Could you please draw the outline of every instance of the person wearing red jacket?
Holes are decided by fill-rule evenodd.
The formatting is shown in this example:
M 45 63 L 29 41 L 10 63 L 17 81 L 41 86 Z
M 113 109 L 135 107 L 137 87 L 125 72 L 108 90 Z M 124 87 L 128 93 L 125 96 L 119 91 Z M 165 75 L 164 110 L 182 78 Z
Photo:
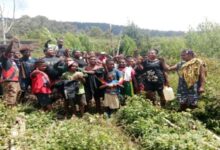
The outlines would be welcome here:
M 50 111 L 52 108 L 52 101 L 49 96 L 51 94 L 50 81 L 48 75 L 43 71 L 45 71 L 47 66 L 44 60 L 38 60 L 37 62 L 36 60 L 35 67 L 36 67 L 34 71 L 30 75 L 32 83 L 32 93 L 36 95 L 38 102 L 45 112 L 46 111 Z

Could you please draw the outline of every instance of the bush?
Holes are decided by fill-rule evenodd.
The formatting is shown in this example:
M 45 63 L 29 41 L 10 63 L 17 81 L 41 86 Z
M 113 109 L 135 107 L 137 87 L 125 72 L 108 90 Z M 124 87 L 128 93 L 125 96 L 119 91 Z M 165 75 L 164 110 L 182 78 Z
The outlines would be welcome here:
M 12 109 L 6 107 L 0 102 L 0 137 L 1 135 L 0 144 L 0 149 L 8 149 L 12 148 L 21 149 L 48 150 L 48 149 L 59 150 L 75 149 L 84 150 L 89 150 L 109 149 L 113 150 L 129 149 L 133 149 L 133 145 L 129 144 L 128 139 L 115 128 L 112 125 L 105 121 L 100 116 L 85 114 L 84 118 L 76 118 L 62 121 L 56 120 L 56 114 L 52 112 L 48 113 L 41 112 L 30 106 L 19 106 Z
M 128 99 L 128 105 L 123 108 L 119 112 L 117 116 L 118 123 L 123 126 L 125 131 L 129 133 L 129 134 L 137 139 L 143 149 L 147 149 L 151 150 L 158 149 L 162 150 L 179 149 L 177 150 L 184 149 L 205 149 L 203 150 L 211 149 L 220 148 L 220 144 L 219 139 L 217 140 L 215 135 L 206 129 L 199 121 L 195 121 L 190 113 L 186 112 L 179 113 L 177 112 L 171 112 L 152 106 L 151 103 L 140 97 L 136 96 Z

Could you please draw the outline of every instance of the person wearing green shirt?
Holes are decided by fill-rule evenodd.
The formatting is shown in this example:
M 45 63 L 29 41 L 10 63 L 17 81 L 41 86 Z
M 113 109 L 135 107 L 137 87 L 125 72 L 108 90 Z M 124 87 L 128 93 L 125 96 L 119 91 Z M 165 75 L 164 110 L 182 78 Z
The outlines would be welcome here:
M 82 72 L 77 71 L 78 65 L 76 62 L 73 61 L 68 64 L 68 71 L 63 74 L 61 78 L 61 79 L 66 80 L 74 80 L 79 82 L 79 89 L 76 93 L 75 99 L 72 100 L 74 105 L 73 108 L 74 113 L 73 114 L 77 112 L 76 106 L 79 106 L 79 109 L 81 116 L 83 115 L 85 110 L 85 106 L 87 105 L 85 95 L 84 84 L 85 80 L 84 75 Z M 69 107 L 68 105 L 67 108 Z

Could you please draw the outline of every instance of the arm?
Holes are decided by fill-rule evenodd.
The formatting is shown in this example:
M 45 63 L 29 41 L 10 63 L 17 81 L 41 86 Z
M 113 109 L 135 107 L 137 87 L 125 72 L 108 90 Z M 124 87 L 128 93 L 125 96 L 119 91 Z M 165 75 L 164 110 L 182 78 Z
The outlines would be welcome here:
M 200 79 L 199 77 L 200 86 L 198 90 L 199 93 L 203 93 L 205 90 L 204 91 L 205 83 L 205 67 L 202 65 L 201 64 L 200 71 Z
M 168 70 L 169 71 L 176 71 L 177 69 L 177 64 L 174 65 L 169 67 Z
M 157 58 L 160 60 L 161 64 L 162 67 L 164 71 L 168 71 L 169 69 L 169 65 L 164 62 L 166 61 L 162 58 Z
M 110 85 L 107 84 L 103 84 L 105 85 L 101 85 L 99 88 L 99 89 L 103 89 L 108 87 Z
M 88 65 L 83 71 L 83 73 L 92 74 L 96 73 L 94 72 L 96 71 L 91 70 L 91 69 Z
M 80 75 L 78 79 L 84 84 L 86 81 L 84 77 L 80 77 Z
M 165 82 L 164 80 L 164 85 L 169 87 L 170 85 L 169 84 L 168 75 L 166 71 L 169 71 L 171 67 L 167 64 L 165 63 L 164 59 L 160 59 L 162 68 L 162 70 L 164 78 Z
M 135 93 L 138 88 L 138 83 L 135 76 L 136 72 L 135 74 L 135 70 L 132 70 L 131 74 L 132 82 L 134 86 L 134 91 Z
M 6 50 L 6 53 L 10 53 L 12 50 L 13 45 L 14 41 L 12 40 L 8 46 Z
M 168 76 L 167 72 L 164 72 L 165 84 L 164 82 L 165 86 L 166 86 L 170 87 L 169 83 Z
M 177 69 L 177 64 L 172 66 L 169 66 L 165 61 L 163 58 L 158 58 L 161 62 L 162 67 L 164 71 L 176 71 Z

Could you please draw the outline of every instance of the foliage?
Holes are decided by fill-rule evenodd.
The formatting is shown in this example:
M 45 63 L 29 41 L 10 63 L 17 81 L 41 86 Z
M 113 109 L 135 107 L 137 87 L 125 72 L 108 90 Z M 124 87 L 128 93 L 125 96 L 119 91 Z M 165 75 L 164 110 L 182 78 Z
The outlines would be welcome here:
M 195 121 L 190 113 L 186 112 L 179 113 L 177 112 L 171 112 L 155 107 L 149 102 L 142 98 L 138 97 L 133 97 L 128 99 L 127 106 L 120 110 L 117 118 L 120 125 L 122 125 L 127 132 L 132 136 L 138 139 L 143 149 L 158 149 L 162 150 L 177 149 L 205 149 L 203 150 L 211 149 L 220 148 L 220 144 L 213 134 L 204 127 L 199 121 Z
M 79 37 L 80 43 L 81 41 L 82 48 L 80 49 L 85 50 L 87 50 L 88 51 L 92 49 L 92 44 L 89 39 L 88 36 L 84 35 L 80 35 Z
M 65 47 L 69 48 L 73 49 L 71 48 L 78 49 L 82 47 L 81 44 L 80 39 L 76 36 L 73 34 L 68 32 L 68 34 L 67 32 L 64 36 Z
M 214 23 L 207 21 L 204 22 L 198 25 L 199 26 L 195 29 L 190 29 L 188 33 L 186 35 L 186 44 L 188 47 L 193 49 L 197 51 L 198 52 L 202 53 L 206 56 L 209 56 L 219 58 L 220 56 L 220 28 L 219 24 Z
M 136 49 L 136 45 L 134 40 L 128 36 L 126 35 L 125 34 L 122 38 L 122 40 L 119 51 L 124 54 L 129 55 L 133 55 L 134 50 Z
M 216 133 L 220 135 L 220 115 L 219 111 L 220 107 L 220 91 L 219 86 L 220 82 L 220 78 L 218 78 L 220 71 L 219 67 L 220 63 L 218 59 L 211 59 L 203 58 L 203 59 L 207 64 L 208 68 L 208 72 L 206 84 L 206 92 L 202 97 L 202 98 L 199 103 L 199 108 L 193 111 L 192 112 L 193 115 L 198 119 L 205 123 L 206 127 L 212 130 Z
M 95 27 L 99 28 L 100 30 L 100 34 L 102 35 L 108 33 L 109 33 L 109 24 L 105 23 L 91 23 L 71 22 L 61 22 L 53 20 L 50 20 L 44 16 L 28 17 L 30 16 L 25 15 L 15 20 L 15 23 L 10 33 L 12 35 L 23 35 L 34 30 L 34 29 L 43 27 L 47 28 L 53 33 L 58 33 L 63 34 L 67 32 L 76 33 L 85 33 L 89 35 L 94 28 Z M 157 36 L 169 36 L 167 37 L 176 36 L 180 36 L 184 35 L 184 32 L 168 31 L 151 30 L 143 29 L 139 29 L 141 33 L 145 34 L 149 34 L 149 35 L 154 37 Z M 111 33 L 116 36 L 120 34 L 126 28 L 125 26 L 117 25 L 111 25 L 112 26 Z
M 71 149 L 77 149 L 84 150 L 90 149 L 94 150 L 99 149 L 135 149 L 129 142 L 127 138 L 116 128 L 109 124 L 102 118 L 96 115 L 92 116 L 87 114 L 82 118 L 76 118 L 65 120 L 60 121 L 56 119 L 56 114 L 52 112 L 48 113 L 41 112 L 30 106 L 22 106 L 14 107 L 13 109 L 7 108 L 0 102 L 0 137 L 1 135 L 0 144 L 0 149 L 8 149 L 8 147 L 12 147 L 18 149 L 30 149 L 41 150 L 54 149 L 58 150 Z M 21 125 L 16 121 L 19 117 L 25 124 L 24 130 L 20 132 Z M 18 132 L 17 136 L 13 135 Z
M 174 61 L 178 61 L 178 60 L 180 57 L 181 50 L 185 48 L 186 47 L 185 42 L 186 41 L 182 38 L 178 37 L 172 37 L 168 38 L 162 37 L 160 38 L 156 38 L 152 39 L 151 44 L 152 42 L 152 46 L 150 47 L 157 48 L 159 51 L 159 55 L 168 59 L 170 63 L 174 63 Z

